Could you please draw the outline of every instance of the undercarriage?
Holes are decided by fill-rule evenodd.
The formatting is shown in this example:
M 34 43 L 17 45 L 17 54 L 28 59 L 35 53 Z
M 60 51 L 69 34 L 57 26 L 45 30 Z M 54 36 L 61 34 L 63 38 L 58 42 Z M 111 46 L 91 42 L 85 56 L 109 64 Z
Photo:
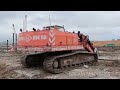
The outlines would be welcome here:
M 62 73 L 64 70 L 69 69 L 73 69 L 81 66 L 82 65 L 92 63 L 97 62 L 98 57 L 96 53 L 83 52 L 75 51 L 65 51 L 61 52 L 48 52 L 36 54 L 32 54 L 24 55 L 21 57 L 21 61 L 24 66 L 27 67 L 33 67 L 39 65 L 41 65 L 47 72 L 52 73 L 59 74 L 57 73 Z

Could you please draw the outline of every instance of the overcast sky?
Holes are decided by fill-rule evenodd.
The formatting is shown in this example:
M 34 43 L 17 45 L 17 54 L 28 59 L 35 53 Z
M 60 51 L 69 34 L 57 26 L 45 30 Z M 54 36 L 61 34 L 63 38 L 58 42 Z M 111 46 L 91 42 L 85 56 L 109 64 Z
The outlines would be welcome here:
M 15 24 L 15 27 L 18 34 L 21 27 L 22 29 L 23 25 L 23 20 L 25 15 L 29 16 L 28 17 L 28 25 L 27 23 L 28 30 L 31 30 L 33 27 L 37 29 L 39 28 L 40 29 L 45 26 L 49 25 L 49 13 L 51 17 L 51 24 L 54 25 L 64 25 L 68 32 L 69 31 L 73 31 L 77 32 L 78 30 L 85 34 L 89 35 L 91 41 L 92 40 L 106 40 L 119 39 L 120 37 L 120 12 L 118 11 L 0 11 L 0 42 L 8 40 L 12 40 L 12 33 L 13 29 L 12 28 L 12 24 Z

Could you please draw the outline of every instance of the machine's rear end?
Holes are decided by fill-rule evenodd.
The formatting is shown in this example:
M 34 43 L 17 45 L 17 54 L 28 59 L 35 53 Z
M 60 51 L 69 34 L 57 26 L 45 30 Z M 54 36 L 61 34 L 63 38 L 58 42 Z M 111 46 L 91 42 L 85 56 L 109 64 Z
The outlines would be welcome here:
M 23 32 L 19 34 L 18 49 L 20 51 L 25 54 L 24 55 L 21 59 L 23 65 L 28 67 L 33 66 L 40 64 L 43 65 L 44 69 L 52 73 L 58 73 L 62 72 L 65 68 L 74 68 L 80 66 L 81 64 L 88 63 L 92 62 L 97 61 L 97 49 L 95 49 L 89 40 L 89 37 L 84 35 L 79 32 L 77 33 L 72 32 L 68 32 L 61 26 L 55 25 L 53 26 L 49 26 L 45 27 L 41 30 L 39 30 L 33 29 L 33 31 L 29 31 Z

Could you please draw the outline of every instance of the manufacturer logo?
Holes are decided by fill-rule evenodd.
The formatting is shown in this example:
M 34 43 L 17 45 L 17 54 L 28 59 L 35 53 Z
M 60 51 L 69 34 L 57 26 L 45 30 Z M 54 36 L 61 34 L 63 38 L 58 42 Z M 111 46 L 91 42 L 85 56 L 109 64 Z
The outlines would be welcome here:
M 45 35 L 35 35 L 33 36 L 27 35 L 24 37 L 21 36 L 19 39 L 19 41 L 23 41 L 28 42 L 32 40 L 46 40 L 47 38 L 47 36 Z
M 30 35 L 28 35 L 23 39 L 27 42 L 28 42 L 33 39 L 32 38 Z

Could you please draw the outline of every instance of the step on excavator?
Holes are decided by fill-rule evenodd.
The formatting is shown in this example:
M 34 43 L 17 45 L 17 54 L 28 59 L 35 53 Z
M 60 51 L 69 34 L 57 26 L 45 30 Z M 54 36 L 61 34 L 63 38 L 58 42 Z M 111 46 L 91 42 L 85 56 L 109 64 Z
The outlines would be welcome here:
M 44 29 L 41 30 L 33 28 L 33 30 L 31 31 L 26 31 L 19 33 L 17 49 L 23 54 L 21 57 L 21 62 L 23 66 L 28 67 L 33 67 L 39 65 L 41 65 L 44 69 L 46 71 L 50 73 L 59 74 L 57 73 L 62 73 L 65 69 L 70 68 L 75 68 L 85 64 L 97 62 L 98 60 L 98 53 L 97 48 L 93 47 L 93 44 L 90 42 L 89 37 L 90 36 L 82 34 L 79 30 L 77 33 L 73 32 L 69 32 L 63 27 L 65 26 L 54 25 L 52 26 L 47 26 L 42 28 Z

